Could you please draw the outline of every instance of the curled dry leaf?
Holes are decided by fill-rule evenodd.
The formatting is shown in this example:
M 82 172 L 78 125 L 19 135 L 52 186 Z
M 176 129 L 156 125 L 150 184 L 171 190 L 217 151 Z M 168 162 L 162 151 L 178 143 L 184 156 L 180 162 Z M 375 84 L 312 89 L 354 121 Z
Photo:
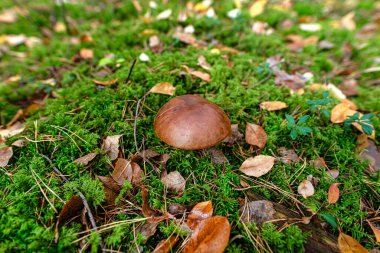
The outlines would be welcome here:
M 346 103 L 341 103 L 337 105 L 331 110 L 331 122 L 334 123 L 341 123 L 345 121 L 348 117 L 353 115 L 357 112 L 354 110 L 350 109 L 349 105 Z
M 373 232 L 375 236 L 377 242 L 380 243 L 380 230 L 372 224 L 367 219 L 367 221 Z
M 200 55 L 198 58 L 198 65 L 202 67 L 202 68 L 206 70 L 210 70 L 211 69 L 211 65 L 208 63 L 203 55 Z
M 156 223 L 161 221 L 165 219 L 167 217 L 161 216 L 160 216 L 161 214 L 162 213 L 157 210 L 152 209 L 149 204 L 149 193 L 148 189 L 144 188 L 142 188 L 142 212 L 145 217 L 149 218 L 149 220 L 148 221 L 152 223 Z
M 260 200 L 256 201 L 253 201 L 249 202 L 245 205 L 240 208 L 241 218 L 242 222 L 253 222 L 260 225 L 264 223 L 265 222 L 273 220 L 276 212 L 275 210 L 272 202 L 264 200 Z
M 138 164 L 122 158 L 119 158 L 116 163 L 112 174 L 112 178 L 121 186 L 124 184 L 125 180 L 126 180 L 132 183 L 132 185 L 138 185 L 141 181 L 142 175 L 142 171 L 139 165 Z
M 315 193 L 313 184 L 309 181 L 307 180 L 303 180 L 298 187 L 298 193 L 302 195 L 305 198 L 312 196 Z
M 264 102 L 259 105 L 261 109 L 262 109 L 270 111 L 274 111 L 283 109 L 288 107 L 287 106 L 286 103 L 279 101 L 268 101 Z
M 111 206 L 112 207 L 115 203 L 115 201 L 118 196 L 120 192 L 121 188 L 117 183 L 112 177 L 101 176 L 97 176 L 97 179 L 102 182 L 104 188 L 105 198 L 105 202 L 107 206 Z
M 161 181 L 168 189 L 180 194 L 184 191 L 186 185 L 186 181 L 178 171 L 174 171 L 162 177 Z
M 184 65 L 184 66 L 181 67 L 188 73 L 193 76 L 201 79 L 207 82 L 210 82 L 211 80 L 210 74 L 199 71 L 195 70 Z
M 167 82 L 162 82 L 164 83 L 159 83 L 152 87 L 150 90 L 151 93 L 157 93 L 161 94 L 170 95 L 170 96 L 174 95 L 176 89 L 171 83 Z
M 74 163 L 78 164 L 79 165 L 84 165 L 86 166 L 90 162 L 97 156 L 97 152 L 94 152 L 90 153 L 86 155 L 75 160 Z
M 353 238 L 352 237 L 347 235 L 342 232 L 340 232 L 338 239 L 338 247 L 341 253 L 368 253 L 368 252 L 362 245 Z
M 203 252 L 214 253 L 220 253 L 224 252 L 229 240 L 231 228 L 227 218 L 220 216 L 216 216 L 201 221 L 195 229 L 192 234 L 189 241 L 186 245 L 183 252 L 186 253 L 199 253 Z
M 213 213 L 213 209 L 212 202 L 210 201 L 205 201 L 207 202 L 202 202 L 195 205 L 189 214 L 187 220 L 187 225 L 188 225 L 190 229 L 194 229 L 201 220 L 204 220 L 211 217 Z
M 287 149 L 284 147 L 280 147 L 278 150 L 280 157 L 280 161 L 285 164 L 289 164 L 293 162 L 298 162 L 299 160 L 299 158 L 296 152 L 292 149 Z
M 333 184 L 329 187 L 328 196 L 328 203 L 330 204 L 334 204 L 339 200 L 340 194 L 339 187 L 338 189 L 339 183 L 335 183 Z
M 58 217 L 58 220 L 59 224 L 62 224 L 70 220 L 76 216 L 78 216 L 83 208 L 84 208 L 84 205 L 82 200 L 79 196 L 75 195 L 67 202 L 66 202 L 63 208 Z
M 81 58 L 86 60 L 87 59 L 92 59 L 94 57 L 93 52 L 93 50 L 85 48 L 82 48 L 79 53 L 79 54 Z
M 9 127 L 5 129 L 0 129 L 0 139 L 5 139 L 17 135 L 21 133 L 25 130 L 25 128 L 23 124 L 19 122 L 16 122 L 16 123 Z
M 9 161 L 12 157 L 13 156 L 13 152 L 12 147 L 3 147 L 5 148 L 0 148 L 0 167 L 6 167 Z
M 118 156 L 119 150 L 119 141 L 122 135 L 115 135 L 113 136 L 107 136 L 105 140 L 103 141 L 102 148 L 103 151 L 108 154 L 111 160 L 115 160 Z
M 239 170 L 245 174 L 250 176 L 259 177 L 268 173 L 272 168 L 274 164 L 275 158 L 271 156 L 261 155 L 259 155 L 255 157 L 251 157 L 244 161 Z
M 245 137 L 246 142 L 251 145 L 258 147 L 260 150 L 264 149 L 265 146 L 267 141 L 267 136 L 264 129 L 260 126 L 255 124 L 249 123 L 247 122 L 246 126 Z
M 178 236 L 173 235 L 166 239 L 161 241 L 156 247 L 153 252 L 154 253 L 170 253 L 172 249 L 176 244 L 178 242 L 179 238 Z
M 315 167 L 316 168 L 324 168 L 328 169 L 328 166 L 327 166 L 323 157 L 320 157 L 314 160 L 310 161 L 310 165 Z
M 104 86 L 107 86 L 115 84 L 118 80 L 118 78 L 115 79 L 107 81 L 95 80 L 96 79 L 91 80 L 96 84 Z

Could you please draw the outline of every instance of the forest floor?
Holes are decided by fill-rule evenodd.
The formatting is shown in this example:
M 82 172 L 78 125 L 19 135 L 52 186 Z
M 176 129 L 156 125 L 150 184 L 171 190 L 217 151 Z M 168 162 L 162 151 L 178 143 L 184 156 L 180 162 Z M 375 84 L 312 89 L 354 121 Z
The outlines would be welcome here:
M 363 252 L 380 250 L 380 150 L 377 144 L 380 138 L 380 4 L 374 0 L 332 1 L 196 1 L 55 1 L 6 1 L 0 1 L 0 252 L 72 252 L 76 251 L 131 252 L 191 252 L 202 249 L 208 252 L 298 252 L 337 252 L 354 246 Z M 153 125 L 157 111 L 171 99 L 184 94 L 197 94 L 216 104 L 225 111 L 233 125 L 231 138 L 207 150 L 182 150 L 171 147 L 157 137 Z

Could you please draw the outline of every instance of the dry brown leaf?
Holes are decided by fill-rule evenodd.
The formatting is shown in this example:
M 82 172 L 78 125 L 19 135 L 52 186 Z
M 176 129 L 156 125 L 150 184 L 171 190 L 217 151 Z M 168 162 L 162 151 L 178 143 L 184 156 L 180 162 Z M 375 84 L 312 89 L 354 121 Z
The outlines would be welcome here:
M 258 147 L 260 150 L 264 149 L 265 146 L 267 141 L 267 136 L 264 129 L 260 126 L 255 124 L 249 123 L 247 122 L 246 124 L 245 139 L 248 144 Z
M 82 48 L 79 53 L 79 55 L 81 58 L 86 60 L 87 59 L 91 59 L 95 56 L 93 54 L 93 50 L 85 48 Z
M 149 46 L 154 53 L 158 53 L 162 52 L 163 48 L 163 44 L 160 41 L 159 37 L 156 35 L 154 35 L 149 38 Z
M 75 195 L 67 202 L 66 202 L 58 217 L 58 220 L 59 224 L 62 224 L 66 222 L 79 215 L 81 211 L 84 207 L 83 201 L 82 200 L 79 196 Z
M 292 42 L 286 44 L 286 47 L 291 50 L 296 51 L 298 51 L 304 48 L 305 46 L 316 45 L 318 41 L 318 37 L 314 36 L 309 36 L 311 37 L 304 38 L 298 35 L 289 35 L 285 38 L 290 41 Z
M 357 112 L 354 110 L 350 109 L 349 105 L 346 103 L 341 103 L 337 105 L 331 110 L 331 122 L 334 123 L 341 123 L 345 121 L 348 117 L 353 115 Z
M 208 63 L 203 55 L 199 55 L 198 60 L 198 65 L 202 67 L 204 69 L 208 71 L 211 69 L 211 65 Z
M 3 139 L 5 140 L 6 139 L 13 136 L 17 135 L 21 133 L 25 130 L 25 128 L 23 124 L 19 122 L 16 122 L 16 123 L 9 127 L 5 129 L 1 129 L 0 132 L 0 140 Z
M 379 229 L 373 225 L 367 220 L 367 221 L 371 228 L 375 236 L 377 242 L 380 243 L 380 229 Z
M 91 80 L 96 84 L 104 86 L 107 86 L 115 84 L 118 80 L 118 78 L 115 79 L 107 81 L 95 80 L 96 79 Z
M 26 140 L 21 139 L 19 140 L 18 140 L 12 143 L 11 145 L 17 147 L 24 147 L 27 142 Z
M 190 229 L 194 229 L 198 224 L 201 220 L 204 220 L 211 217 L 213 213 L 213 209 L 212 202 L 210 201 L 205 201 L 207 202 L 202 202 L 195 205 L 189 214 L 187 220 L 187 225 L 188 225 Z
M 365 150 L 360 153 L 361 158 L 369 161 L 370 163 L 370 171 L 373 173 L 377 173 L 380 169 L 380 147 L 377 147 L 375 143 L 373 141 L 369 140 L 368 141 L 368 145 L 365 149 Z
M 201 79 L 207 82 L 210 82 L 211 80 L 210 74 L 199 71 L 193 69 L 186 66 L 182 66 L 183 69 L 188 73 L 193 76 Z
M 112 178 L 121 186 L 124 184 L 125 180 L 126 180 L 132 183 L 132 185 L 138 185 L 141 181 L 142 175 L 142 171 L 139 165 L 138 164 L 122 158 L 119 158 L 116 163 L 112 174 Z
M 161 181 L 168 189 L 180 194 L 183 193 L 184 190 L 186 185 L 186 181 L 181 174 L 177 171 L 173 171 L 168 174 L 162 177 Z
M 145 244 L 149 238 L 155 234 L 157 230 L 158 223 L 155 223 L 147 222 L 141 226 L 140 225 L 136 231 L 139 234 L 143 236 L 144 240 L 142 243 L 143 244 Z
M 150 222 L 155 222 L 154 217 L 156 217 L 160 215 L 161 213 L 158 211 L 151 208 L 149 204 L 149 193 L 148 189 L 144 188 L 142 190 L 142 212 L 145 217 L 150 218 Z
M 260 225 L 261 224 L 268 221 L 274 220 L 274 216 L 276 212 L 275 210 L 272 202 L 264 200 L 259 200 L 257 201 L 253 201 L 249 202 L 245 205 L 240 208 L 241 218 L 242 222 L 253 222 Z
M 312 196 L 315 193 L 313 184 L 309 181 L 307 180 L 303 180 L 298 187 L 298 193 L 302 195 L 305 198 Z
M 229 241 L 230 233 L 231 228 L 227 218 L 220 216 L 216 216 L 201 221 L 195 229 L 192 234 L 189 241 L 186 245 L 183 252 L 186 253 L 199 253 L 203 252 L 212 253 L 223 253 Z
M 292 149 L 287 149 L 284 147 L 280 147 L 278 150 L 280 157 L 280 161 L 285 164 L 289 164 L 293 162 L 298 162 L 299 160 L 299 158 L 296 152 Z
M 0 14 L 0 23 L 13 23 L 17 21 L 17 13 L 13 8 L 11 9 L 6 9 L 1 13 Z
M 339 175 L 339 171 L 335 169 L 331 169 L 333 170 L 329 170 L 325 172 L 330 176 L 331 176 L 331 178 L 327 178 L 328 180 L 331 179 L 336 179 Z
M 143 158 L 143 157 L 147 159 L 155 158 L 161 155 L 155 151 L 150 149 L 148 149 L 135 154 L 130 156 L 130 160 L 137 163 L 144 159 Z
M 287 106 L 284 102 L 278 101 L 265 101 L 267 102 L 263 102 L 259 105 L 261 109 L 267 110 L 269 111 L 273 111 L 280 110 L 286 108 L 287 108 Z
M 197 40 L 192 34 L 186 33 L 176 32 L 174 35 L 175 38 L 184 43 L 187 44 L 191 45 L 195 47 L 203 47 L 207 46 L 207 43 L 201 40 Z
M 175 235 L 173 235 L 166 239 L 162 240 L 156 247 L 153 252 L 154 253 L 170 253 L 173 247 L 175 246 L 179 239 L 179 237 Z
M 13 155 L 13 151 L 12 147 L 3 147 L 5 148 L 0 148 L 0 167 L 6 167 L 9 161 L 12 157 Z
M 90 153 L 86 155 L 75 160 L 74 163 L 78 164 L 79 165 L 85 165 L 85 166 L 95 158 L 97 154 L 97 152 L 94 152 Z
M 243 140 L 244 136 L 243 134 L 239 132 L 238 125 L 239 124 L 232 124 L 231 127 L 231 135 L 229 136 L 225 139 L 222 141 L 225 142 L 228 146 L 232 146 L 233 144 L 241 142 Z
M 163 83 L 159 83 L 152 87 L 150 90 L 151 93 L 157 93 L 161 94 L 170 95 L 170 96 L 174 95 L 176 89 L 171 83 L 167 82 L 161 82 Z
M 328 196 L 328 203 L 330 204 L 334 204 L 339 200 L 340 194 L 339 187 L 338 189 L 339 183 L 335 183 L 333 184 L 329 187 Z
M 96 176 L 102 183 L 104 187 L 105 196 L 105 200 L 106 205 L 111 207 L 114 206 L 116 198 L 117 198 L 120 192 L 121 188 L 117 183 L 112 177 L 100 176 Z
M 320 157 L 314 160 L 310 161 L 310 165 L 315 167 L 316 168 L 324 168 L 328 169 L 328 167 L 323 157 Z
M 227 163 L 229 163 L 229 161 L 222 151 L 218 149 L 211 147 L 212 148 L 203 149 L 202 152 L 203 155 L 207 155 L 207 154 L 211 156 L 211 160 L 214 165 L 219 165 Z
M 249 12 L 251 17 L 255 17 L 259 15 L 264 11 L 265 7 L 268 2 L 268 0 L 256 0 L 249 8 Z
M 107 136 L 102 145 L 102 150 L 109 155 L 109 156 L 112 161 L 116 159 L 118 157 L 119 149 L 119 141 L 122 135 L 116 135 L 112 136 Z
M 340 19 L 340 24 L 341 28 L 343 28 L 352 31 L 350 30 L 354 30 L 356 28 L 356 24 L 354 20 L 353 19 L 355 15 L 355 12 L 351 12 L 342 17 L 341 21 Z
M 342 232 L 340 232 L 338 239 L 338 247 L 341 253 L 368 253 L 368 252 L 362 245 L 353 238 L 352 237 L 347 235 Z
M 259 177 L 268 173 L 272 168 L 274 164 L 275 158 L 271 156 L 261 155 L 259 155 L 255 157 L 251 157 L 244 161 L 239 170 L 245 174 L 250 176 Z

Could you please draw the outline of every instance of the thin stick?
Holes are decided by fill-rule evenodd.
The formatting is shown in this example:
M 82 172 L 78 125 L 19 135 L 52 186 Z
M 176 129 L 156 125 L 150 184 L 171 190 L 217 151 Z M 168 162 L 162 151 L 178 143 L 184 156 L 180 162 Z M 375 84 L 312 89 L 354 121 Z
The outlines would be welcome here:
M 94 217 L 90 208 L 87 200 L 83 194 L 82 192 L 78 191 L 78 193 L 87 211 L 87 214 L 92 226 L 95 231 L 98 231 L 98 228 L 95 221 Z M 69 182 L 69 180 L 62 174 L 58 168 L 54 166 L 50 158 L 42 154 L 39 154 L 43 157 L 48 161 L 50 165 L 59 177 L 65 182 Z M 105 253 L 105 252 L 101 236 L 100 236 L 99 240 L 99 244 L 102 249 L 102 252 Z
M 135 64 L 137 60 L 138 59 L 134 59 L 131 65 L 128 76 L 125 82 L 127 84 L 130 79 L 132 72 L 134 68 Z

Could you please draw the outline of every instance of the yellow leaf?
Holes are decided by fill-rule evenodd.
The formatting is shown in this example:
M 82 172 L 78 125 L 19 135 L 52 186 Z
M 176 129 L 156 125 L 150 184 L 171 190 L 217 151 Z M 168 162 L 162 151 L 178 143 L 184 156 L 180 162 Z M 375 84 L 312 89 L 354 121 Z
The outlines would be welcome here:
M 278 101 L 267 101 L 265 102 L 264 102 L 259 105 L 260 107 L 261 108 L 265 110 L 272 111 L 280 110 L 286 108 L 287 108 L 287 106 L 284 102 Z
M 334 123 L 341 123 L 345 121 L 348 117 L 353 115 L 357 112 L 354 110 L 350 109 L 350 106 L 346 103 L 340 103 L 333 108 L 331 112 L 331 122 Z
M 369 224 L 376 238 L 376 240 L 379 244 L 380 242 L 380 230 L 373 225 L 367 220 L 367 221 Z
M 174 95 L 176 89 L 172 84 L 167 82 L 162 82 L 164 83 L 159 83 L 157 84 L 153 87 L 150 90 L 151 93 L 156 93 L 170 95 Z
M 249 9 L 249 12 L 251 17 L 255 17 L 259 15 L 263 12 L 266 5 L 268 1 L 269 0 L 258 0 L 254 2 Z
M 353 238 L 341 232 L 339 235 L 338 240 L 338 247 L 341 253 L 368 253 L 368 251 Z

